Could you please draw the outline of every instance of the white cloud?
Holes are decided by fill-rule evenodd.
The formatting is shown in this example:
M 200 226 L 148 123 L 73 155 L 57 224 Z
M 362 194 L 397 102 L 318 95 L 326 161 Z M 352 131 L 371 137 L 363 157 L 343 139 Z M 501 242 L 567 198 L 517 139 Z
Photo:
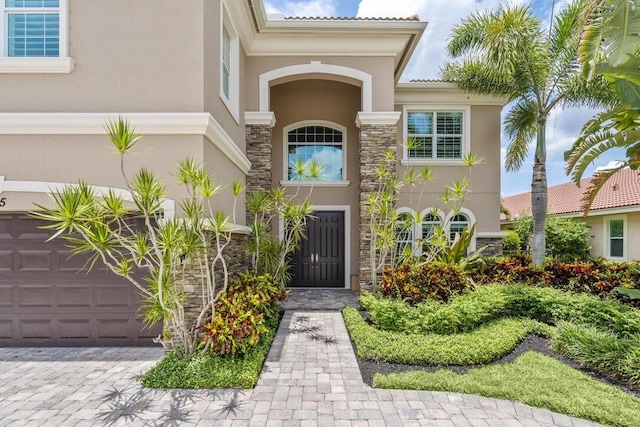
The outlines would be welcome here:
M 305 0 L 293 1 L 278 2 L 283 4 L 274 5 L 271 1 L 265 1 L 265 8 L 267 13 L 278 13 L 287 16 L 312 17 L 319 17 L 336 16 L 336 0 Z
M 391 2 L 387 0 L 361 0 L 358 11 L 358 17 L 406 17 L 418 14 L 421 20 L 429 22 L 424 34 L 404 74 L 404 80 L 415 78 L 438 78 L 441 65 L 447 60 L 446 48 L 452 27 L 473 12 L 492 9 L 505 2 L 502 0 L 484 0 L 480 2 L 476 0 L 408 0 Z M 523 3 L 527 0 L 512 0 L 513 5 Z

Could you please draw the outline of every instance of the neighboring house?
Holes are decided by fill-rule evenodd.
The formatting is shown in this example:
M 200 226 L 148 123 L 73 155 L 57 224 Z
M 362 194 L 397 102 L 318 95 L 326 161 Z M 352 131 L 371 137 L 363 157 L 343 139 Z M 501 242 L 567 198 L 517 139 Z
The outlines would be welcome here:
M 453 180 L 469 175 L 471 187 L 462 211 L 450 221 L 453 232 L 474 222 L 478 223 L 473 248 L 500 240 L 500 113 L 504 100 L 462 93 L 453 83 L 434 81 L 398 82 L 427 24 L 414 17 L 403 19 L 301 18 L 267 17 L 262 0 L 6 0 L 0 1 L 0 261 L 0 345 L 131 345 L 148 343 L 150 332 L 141 332 L 135 315 L 137 300 L 134 288 L 102 271 L 76 274 L 85 261 L 71 257 L 62 242 L 45 242 L 50 233 L 39 228 L 43 224 L 26 216 L 35 203 L 50 203 L 47 193 L 83 179 L 103 191 L 125 186 L 104 134 L 105 121 L 122 115 L 145 135 L 137 153 L 127 160 L 126 169 L 131 172 L 144 164 L 168 184 L 169 199 L 165 202 L 165 216 L 181 215 L 175 206 L 186 195 L 170 174 L 179 160 L 188 157 L 204 164 L 224 184 L 239 179 L 251 190 L 282 186 L 302 186 L 302 198 L 313 184 L 311 200 L 316 210 L 304 251 L 295 258 L 293 286 L 350 288 L 351 284 L 369 284 L 367 214 L 362 208 L 372 190 L 373 171 L 389 147 L 397 151 L 399 173 L 409 165 L 430 165 L 436 177 L 425 194 L 411 194 L 412 188 L 403 187 L 400 208 L 424 211 L 426 226 L 446 218 L 425 217 L 433 206 L 447 211 L 436 198 Z M 322 181 L 293 183 L 287 165 L 296 157 L 319 160 L 327 169 Z M 460 159 L 472 150 L 486 160 L 470 169 Z M 407 153 L 402 144 L 408 136 L 419 138 L 424 145 Z M 216 198 L 217 207 L 231 211 L 231 194 Z
M 640 176 L 638 171 L 625 168 L 614 174 L 596 196 L 587 217 L 583 216 L 582 207 L 583 192 L 589 187 L 589 178 L 581 180 L 579 187 L 571 182 L 548 187 L 548 213 L 585 222 L 590 228 L 591 256 L 623 261 L 640 259 L 640 245 L 631 243 L 640 239 Z M 509 228 L 515 219 L 531 214 L 531 192 L 505 197 L 502 204 L 510 211 L 510 217 L 500 216 L 503 229 Z

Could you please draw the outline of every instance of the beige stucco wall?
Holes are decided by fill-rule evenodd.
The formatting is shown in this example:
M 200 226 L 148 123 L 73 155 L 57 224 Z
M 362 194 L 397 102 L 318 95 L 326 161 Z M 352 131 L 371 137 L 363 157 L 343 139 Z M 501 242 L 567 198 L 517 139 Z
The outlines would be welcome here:
M 441 200 L 439 196 L 449 184 L 466 176 L 469 183 L 469 191 L 462 206 L 470 210 L 476 218 L 478 232 L 498 232 L 500 228 L 499 214 L 500 198 L 500 106 L 471 106 L 471 132 L 470 151 L 485 159 L 474 167 L 431 164 L 427 166 L 432 170 L 433 181 L 428 182 L 425 186 L 419 185 L 414 188 L 409 186 L 403 186 L 399 206 L 411 207 L 415 210 L 421 210 L 437 206 L 447 214 L 451 210 Z M 401 117 L 398 127 L 398 158 L 402 157 L 403 145 L 405 138 L 403 134 L 403 123 L 404 117 Z M 400 174 L 404 174 L 407 168 L 398 162 L 398 170 Z M 418 172 L 422 170 L 423 166 L 413 166 L 414 170 Z M 395 110 L 402 111 L 402 106 L 398 105 Z
M 221 98 L 221 60 L 221 24 L 222 20 L 220 0 L 204 0 L 204 76 L 203 89 L 204 111 L 211 113 L 242 151 L 246 150 L 245 137 L 244 116 L 247 85 L 245 83 L 246 55 L 241 42 L 239 44 L 239 92 L 238 96 L 239 102 L 237 116 L 235 117 Z
M 245 104 L 247 111 L 259 111 L 259 76 L 264 73 L 281 68 L 296 65 L 308 65 L 312 61 L 319 61 L 323 64 L 332 64 L 356 69 L 372 75 L 373 98 L 372 96 L 373 111 L 393 111 L 394 89 L 394 59 L 390 57 L 351 57 L 307 56 L 283 57 L 249 57 L 246 62 L 247 66 L 245 78 L 246 89 L 245 93 L 247 97 Z M 299 75 L 292 79 L 308 79 L 309 75 Z M 336 76 L 332 75 L 326 77 L 335 81 Z M 273 111 L 273 99 L 270 107 Z
M 77 62 L 72 74 L 3 74 L 0 78 L 0 89 L 2 96 L 0 111 L 5 112 L 150 112 L 203 111 L 203 0 L 187 0 L 178 2 L 171 0 L 69 0 L 69 54 Z M 206 0 L 217 4 L 217 0 Z
M 358 217 L 359 195 L 359 142 L 358 129 L 355 125 L 355 119 L 360 107 L 360 88 L 345 83 L 323 80 L 308 80 L 291 82 L 275 86 L 271 89 L 272 108 L 276 117 L 276 124 L 273 130 L 272 160 L 273 164 L 273 186 L 279 186 L 284 174 L 284 166 L 283 129 L 287 126 L 304 120 L 321 120 L 335 123 L 347 128 L 347 180 L 352 181 L 348 187 L 330 187 L 314 186 L 310 200 L 315 205 L 346 205 L 351 207 L 350 239 L 352 243 L 350 247 L 351 273 L 355 274 L 358 270 L 358 246 L 359 236 Z M 300 187 L 300 198 L 306 197 L 309 193 L 309 188 Z M 289 191 L 296 191 L 295 187 Z
M 606 227 L 605 225 L 607 220 L 614 217 L 626 217 L 626 222 L 627 238 L 625 239 L 627 260 L 640 260 L 640 246 L 636 242 L 640 241 L 640 212 L 632 212 L 624 214 L 619 214 L 608 216 L 599 215 L 595 216 L 590 216 L 585 220 L 590 229 L 590 244 L 592 247 L 591 255 L 595 257 L 605 256 L 606 249 L 607 245 L 606 241 L 607 237 L 605 233 Z
M 125 188 L 125 183 L 120 172 L 120 156 L 111 154 L 113 149 L 106 137 L 97 135 L 51 136 L 0 135 L 0 171 L 6 181 L 36 181 L 60 183 L 76 183 L 81 179 L 93 185 L 120 188 Z M 200 136 L 146 136 L 138 144 L 133 153 L 125 156 L 125 169 L 128 174 L 133 174 L 142 167 L 152 170 L 167 187 L 167 198 L 178 200 L 185 195 L 184 187 L 180 186 L 172 174 L 180 159 L 191 158 L 200 163 L 210 164 L 215 163 L 216 176 L 225 183 L 230 183 L 232 179 L 242 179 L 243 174 L 207 140 Z M 6 198 L 4 207 L 0 207 L 0 211 L 9 212 L 34 210 L 33 202 L 49 203 L 48 197 L 37 193 L 17 193 L 5 191 L 0 196 Z M 226 213 L 231 211 L 231 198 L 228 191 L 224 191 L 216 200 L 216 206 L 224 206 Z M 244 205 L 240 204 L 238 208 L 244 210 Z

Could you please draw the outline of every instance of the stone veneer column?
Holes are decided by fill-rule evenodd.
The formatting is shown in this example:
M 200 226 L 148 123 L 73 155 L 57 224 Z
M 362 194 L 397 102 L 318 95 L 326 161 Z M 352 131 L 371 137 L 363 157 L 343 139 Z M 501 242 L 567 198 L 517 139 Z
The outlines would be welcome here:
M 251 163 L 251 167 L 246 179 L 246 193 L 258 190 L 267 190 L 271 188 L 272 184 L 272 163 L 271 159 L 272 145 L 272 130 L 275 123 L 275 115 L 271 112 L 245 112 L 246 136 L 246 157 Z
M 370 250 L 371 246 L 370 221 L 367 213 L 370 195 L 375 191 L 375 168 L 379 166 L 386 157 L 387 150 L 397 151 L 397 124 L 401 112 L 359 112 L 356 123 L 360 129 L 359 138 L 360 148 L 359 162 L 360 168 L 359 172 L 360 184 L 359 219 L 359 280 L 361 289 L 371 289 L 372 275 L 370 263 Z

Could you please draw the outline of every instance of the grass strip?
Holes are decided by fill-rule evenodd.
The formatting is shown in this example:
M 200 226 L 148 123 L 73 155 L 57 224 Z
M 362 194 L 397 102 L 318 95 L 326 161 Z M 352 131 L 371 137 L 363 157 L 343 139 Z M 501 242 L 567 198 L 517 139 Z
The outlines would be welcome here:
M 360 357 L 369 360 L 408 364 L 463 365 L 488 363 L 509 353 L 524 339 L 529 332 L 536 330 L 537 323 L 527 319 L 504 318 L 488 323 L 469 332 L 454 335 L 420 334 L 406 334 L 379 330 L 367 323 L 356 309 L 347 306 L 343 311 L 344 320 L 354 342 Z
M 640 399 L 626 393 L 615 387 L 603 383 L 550 357 L 534 352 L 526 352 L 508 364 L 493 365 L 472 369 L 462 376 L 446 369 L 431 373 L 419 371 L 388 375 L 376 374 L 373 380 L 373 387 L 382 388 L 459 392 L 522 402 L 531 406 L 542 407 L 571 416 L 616 426 L 640 426 Z
M 223 356 L 216 354 L 201 354 L 197 353 L 187 358 L 179 358 L 173 354 L 169 354 L 141 377 L 141 382 L 145 387 L 160 388 L 182 388 L 189 389 L 212 388 L 237 388 L 244 389 L 254 387 L 259 377 L 262 367 L 276 334 L 277 322 L 269 331 L 263 334 L 258 344 L 243 355 Z

